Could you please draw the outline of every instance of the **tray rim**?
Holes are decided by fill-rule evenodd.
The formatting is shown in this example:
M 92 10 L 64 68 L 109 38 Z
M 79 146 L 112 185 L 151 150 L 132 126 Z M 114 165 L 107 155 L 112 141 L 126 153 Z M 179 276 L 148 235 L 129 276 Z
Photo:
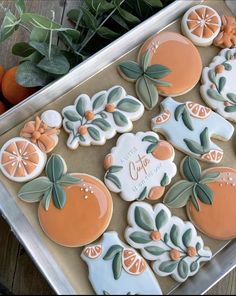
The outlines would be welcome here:
M 35 94 L 0 117 L 0 135 L 1 135 L 42 108 L 74 87 L 106 68 L 114 61 L 144 41 L 149 36 L 162 29 L 178 18 L 188 7 L 203 1 L 197 0 L 177 0 L 156 14 L 97 53 L 87 60 L 71 70 L 67 75 L 45 87 Z M 77 294 L 69 280 L 60 268 L 49 251 L 44 245 L 37 234 L 20 209 L 5 186 L 0 179 L 0 210 L 2 215 L 11 227 L 11 229 L 22 244 L 34 262 L 56 293 L 60 295 L 75 295 Z M 217 253 L 212 261 L 202 267 L 200 272 L 194 277 L 194 281 L 189 280 L 173 290 L 169 294 L 177 295 L 184 294 L 192 294 L 194 289 L 194 294 L 199 295 L 205 293 L 236 266 L 236 240 L 233 240 L 222 250 Z M 145 37 L 141 37 L 140 31 L 145 33 Z M 17 112 L 17 118 L 13 115 Z M 127 46 L 125 41 L 129 41 Z M 81 74 L 76 76 L 76 72 Z M 154 30 L 149 28 L 155 27 Z M 119 49 L 116 54 L 117 47 Z

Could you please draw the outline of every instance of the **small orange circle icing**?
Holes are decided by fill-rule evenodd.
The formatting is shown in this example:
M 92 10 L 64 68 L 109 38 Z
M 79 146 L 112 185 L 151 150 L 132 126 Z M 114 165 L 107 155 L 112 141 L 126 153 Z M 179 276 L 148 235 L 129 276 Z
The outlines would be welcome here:
M 187 253 L 189 257 L 193 257 L 197 256 L 197 252 L 196 248 L 195 248 L 191 246 L 190 245 L 187 249 Z
M 196 47 L 192 43 L 192 42 L 183 36 L 177 33 L 171 32 L 161 32 L 150 38 L 145 42 L 140 51 L 139 56 L 139 61 L 143 57 L 146 51 L 151 49 L 151 65 L 160 64 L 169 68 L 172 71 L 163 78 L 159 79 L 168 82 L 172 85 L 169 86 L 157 86 L 159 93 L 166 96 L 176 96 L 181 95 L 191 90 L 196 84 L 199 80 L 201 75 L 202 69 L 202 63 L 200 55 Z
M 197 210 L 190 201 L 187 208 L 189 217 L 200 231 L 213 238 L 223 240 L 228 240 L 236 237 L 236 216 L 235 212 L 236 206 L 236 170 L 228 168 L 213 168 L 206 171 L 209 172 L 220 172 L 220 175 L 217 181 L 207 184 L 208 187 L 213 191 L 214 195 L 213 204 L 209 205 L 202 203 L 199 199 L 200 211 Z
M 174 152 L 172 145 L 171 145 L 166 141 L 159 141 L 156 148 L 152 153 L 153 156 L 157 159 L 161 160 L 165 160 L 169 159 L 173 156 Z
M 180 253 L 181 252 L 175 249 L 172 249 L 169 254 L 170 258 L 174 261 L 178 261 L 179 260 L 181 255 Z
M 105 108 L 106 111 L 110 113 L 113 113 L 115 110 L 115 106 L 111 103 L 109 104 L 107 104 Z
M 46 211 L 41 202 L 38 211 L 39 219 L 41 227 L 51 240 L 61 245 L 69 247 L 78 247 L 89 244 L 97 239 L 105 231 L 109 224 L 112 216 L 113 208 L 112 198 L 109 192 L 103 183 L 96 178 L 88 175 L 80 174 L 75 174 L 75 176 L 83 180 L 81 183 L 64 188 L 66 195 L 66 203 L 62 210 L 55 207 L 52 200 L 51 201 L 48 211 Z
M 158 231 L 152 231 L 151 234 L 151 239 L 154 241 L 160 241 L 161 239 L 161 233 Z

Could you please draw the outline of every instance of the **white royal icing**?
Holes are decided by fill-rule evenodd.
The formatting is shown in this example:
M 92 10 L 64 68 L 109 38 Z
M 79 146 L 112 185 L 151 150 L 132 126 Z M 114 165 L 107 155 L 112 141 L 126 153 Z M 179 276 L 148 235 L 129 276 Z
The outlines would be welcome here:
M 41 120 L 49 126 L 47 127 L 54 128 L 60 128 L 62 125 L 62 117 L 60 113 L 54 110 L 48 110 L 44 112 L 43 112 L 41 116 Z

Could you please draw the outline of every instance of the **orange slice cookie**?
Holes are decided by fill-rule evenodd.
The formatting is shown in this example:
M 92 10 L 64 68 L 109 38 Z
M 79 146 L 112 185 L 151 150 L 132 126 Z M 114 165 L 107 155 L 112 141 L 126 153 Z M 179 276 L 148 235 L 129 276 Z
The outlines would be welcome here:
M 23 138 L 17 137 L 19 138 L 14 138 L 5 143 L 1 149 L 0 154 L 0 168 L 3 174 L 9 179 L 16 182 L 25 182 L 33 179 L 39 176 L 42 172 L 45 166 L 46 162 L 46 155 L 35 145 L 29 141 Z
M 215 38 L 219 34 L 221 25 L 221 19 L 219 15 L 215 10 L 208 6 L 202 5 L 198 5 L 189 9 L 185 14 L 182 19 L 181 25 L 183 34 L 191 40 L 195 45 L 202 46 L 210 46 Z

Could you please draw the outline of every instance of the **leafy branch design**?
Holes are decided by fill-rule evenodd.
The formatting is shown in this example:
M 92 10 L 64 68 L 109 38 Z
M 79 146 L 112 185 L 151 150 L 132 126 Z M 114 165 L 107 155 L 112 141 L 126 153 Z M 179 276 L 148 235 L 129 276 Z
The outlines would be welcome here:
M 197 142 L 193 140 L 188 139 L 184 139 L 184 141 L 187 146 L 192 153 L 197 154 L 203 155 L 208 152 L 210 151 L 210 145 L 209 134 L 209 130 L 207 127 L 201 132 L 200 137 L 200 144 Z

